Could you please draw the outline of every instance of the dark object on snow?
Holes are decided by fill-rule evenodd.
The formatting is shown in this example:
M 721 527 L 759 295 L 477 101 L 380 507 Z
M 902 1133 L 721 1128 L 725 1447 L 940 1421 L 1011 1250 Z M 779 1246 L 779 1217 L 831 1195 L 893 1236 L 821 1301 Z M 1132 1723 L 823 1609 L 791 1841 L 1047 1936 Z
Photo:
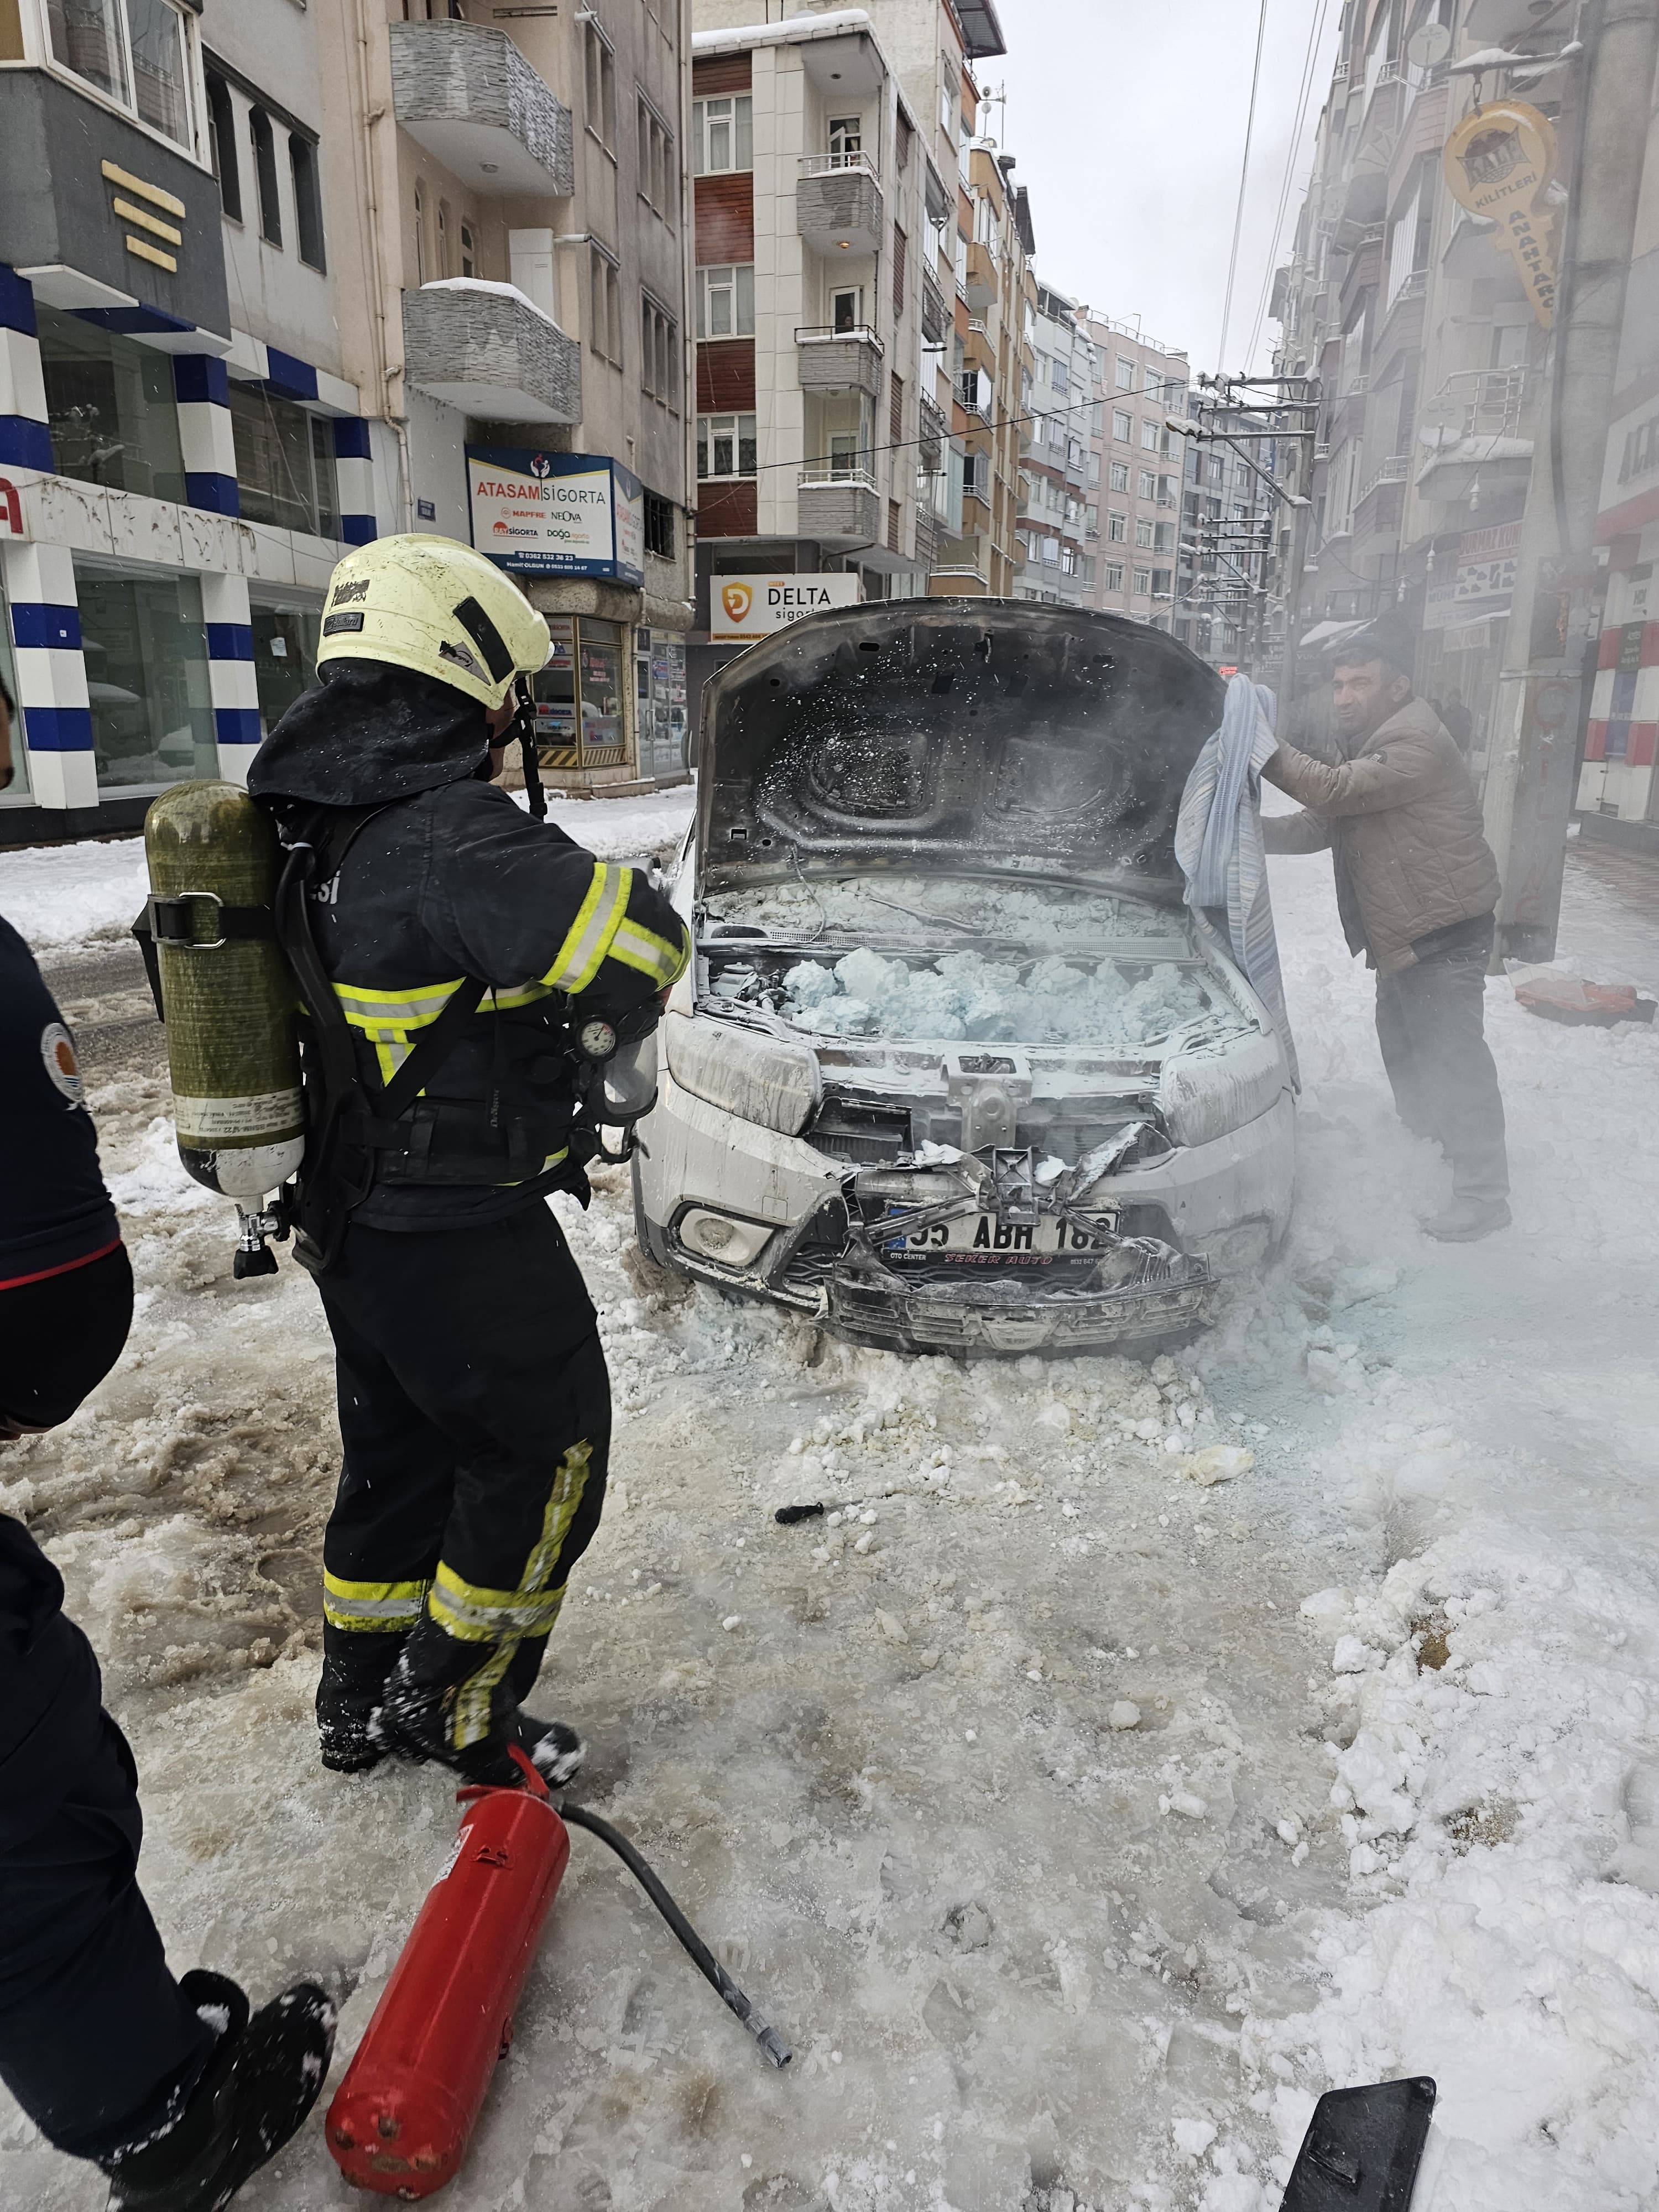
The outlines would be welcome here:
M 792 1504 L 779 1508 L 775 1514 L 775 1520 L 780 1525 L 789 1526 L 811 1518 L 823 1516 L 826 1510 L 822 1502 Z
M 1436 2083 L 1430 2077 L 1414 2077 L 1328 2092 L 1320 2099 L 1282 2200 L 1281 2212 L 1407 2212 L 1436 2100 Z

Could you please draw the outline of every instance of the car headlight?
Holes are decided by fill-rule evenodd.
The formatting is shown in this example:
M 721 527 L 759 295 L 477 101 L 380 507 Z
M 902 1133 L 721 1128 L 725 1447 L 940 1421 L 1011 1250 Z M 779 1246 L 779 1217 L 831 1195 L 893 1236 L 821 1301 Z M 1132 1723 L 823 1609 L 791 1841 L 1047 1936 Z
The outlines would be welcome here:
M 1261 1031 L 1229 1040 L 1221 1048 L 1174 1054 L 1164 1062 L 1157 1101 L 1171 1141 L 1183 1146 L 1201 1145 L 1243 1127 L 1268 1110 L 1288 1084 L 1288 1073 L 1277 1037 Z
M 816 1054 L 807 1046 L 757 1034 L 731 1022 L 680 1016 L 670 1012 L 661 1024 L 668 1068 L 675 1083 L 695 1097 L 754 1124 L 791 1136 L 799 1135 L 811 1120 L 822 1099 L 822 1078 Z

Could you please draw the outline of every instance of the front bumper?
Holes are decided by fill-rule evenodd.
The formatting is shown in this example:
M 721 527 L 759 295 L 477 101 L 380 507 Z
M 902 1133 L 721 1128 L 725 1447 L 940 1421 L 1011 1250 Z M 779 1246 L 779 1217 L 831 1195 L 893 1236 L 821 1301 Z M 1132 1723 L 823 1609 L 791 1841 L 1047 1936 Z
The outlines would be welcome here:
M 1185 1334 L 1206 1322 L 1216 1285 L 1206 1261 L 1188 1258 L 1166 1280 L 1139 1282 L 1109 1291 L 1038 1291 L 1023 1281 L 912 1284 L 894 1274 L 886 1279 L 838 1270 L 827 1283 L 825 1321 L 836 1333 L 857 1343 L 888 1349 L 985 1355 L 1012 1355 L 1039 1352 L 1098 1352 Z

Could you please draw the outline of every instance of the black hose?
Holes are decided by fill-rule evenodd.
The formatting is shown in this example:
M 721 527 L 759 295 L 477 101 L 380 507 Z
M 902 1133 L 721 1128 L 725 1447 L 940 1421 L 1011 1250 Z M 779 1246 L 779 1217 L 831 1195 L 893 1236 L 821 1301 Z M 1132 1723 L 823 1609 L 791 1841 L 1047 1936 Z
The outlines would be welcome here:
M 725 1971 L 636 1847 L 610 1823 L 578 1805 L 564 1804 L 558 1808 L 564 1822 L 592 1832 L 619 1856 L 633 1874 L 696 1966 L 757 2043 L 763 2055 L 773 2066 L 781 2069 L 792 2063 L 793 2051 L 775 2029 L 760 2018 L 744 1993 Z

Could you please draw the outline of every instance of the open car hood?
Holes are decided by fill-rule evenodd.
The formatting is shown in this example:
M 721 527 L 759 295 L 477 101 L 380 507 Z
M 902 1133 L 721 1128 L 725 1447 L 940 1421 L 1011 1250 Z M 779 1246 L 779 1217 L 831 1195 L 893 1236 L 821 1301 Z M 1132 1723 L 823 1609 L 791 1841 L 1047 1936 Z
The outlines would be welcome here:
M 853 868 L 939 865 L 951 872 L 1079 877 L 1178 902 L 1183 885 L 1173 841 L 1182 791 L 1194 758 L 1220 721 L 1225 686 L 1213 671 L 1168 635 L 1116 616 L 1006 600 L 918 599 L 825 611 L 747 650 L 712 678 L 703 690 L 699 757 L 699 892 Z

